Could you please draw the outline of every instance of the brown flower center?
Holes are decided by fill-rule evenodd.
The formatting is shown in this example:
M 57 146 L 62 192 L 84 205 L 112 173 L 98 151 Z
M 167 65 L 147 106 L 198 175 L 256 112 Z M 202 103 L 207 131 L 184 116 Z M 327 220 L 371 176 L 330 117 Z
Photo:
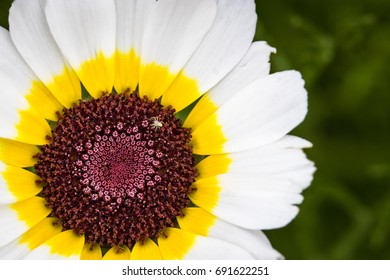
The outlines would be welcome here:
M 127 245 L 131 247 L 138 241 L 157 237 L 168 226 L 174 226 L 175 217 L 182 215 L 182 211 L 190 202 L 188 196 L 197 174 L 190 144 L 190 130 L 182 127 L 181 122 L 173 115 L 174 109 L 162 107 L 159 102 L 141 98 L 135 93 L 112 93 L 90 101 L 83 101 L 69 109 L 64 109 L 56 127 L 53 129 L 50 143 L 41 148 L 41 153 L 37 154 L 36 173 L 41 177 L 44 188 L 42 193 L 52 210 L 52 216 L 57 217 L 63 225 L 64 230 L 72 229 L 79 234 L 84 234 L 88 243 L 109 246 Z

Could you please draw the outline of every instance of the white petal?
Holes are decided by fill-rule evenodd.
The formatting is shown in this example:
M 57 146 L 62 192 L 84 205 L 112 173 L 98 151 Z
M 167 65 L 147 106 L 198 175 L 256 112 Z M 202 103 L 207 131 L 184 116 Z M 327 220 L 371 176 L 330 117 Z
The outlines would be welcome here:
M 102 92 L 111 92 L 114 83 L 116 27 L 115 4 L 113 0 L 69 0 L 65 1 L 47 0 L 46 13 L 48 24 L 54 38 L 62 52 L 76 72 L 82 82 L 90 94 L 98 98 Z
M 142 63 L 147 64 L 155 62 L 161 65 L 169 65 L 169 70 L 173 73 L 177 73 L 199 45 L 204 36 L 211 26 L 215 17 L 216 11 L 215 0 L 200 0 L 196 1 L 188 0 L 177 0 L 155 1 L 152 0 L 155 4 L 149 12 L 149 16 L 145 28 L 143 36 L 141 53 L 142 55 Z
M 31 83 L 30 77 L 31 73 L 28 68 L 17 56 L 10 40 L 9 33 L 4 29 L 0 27 L 0 53 L 9 58 L 4 58 L 0 64 L 0 127 L 0 137 L 16 140 L 32 144 L 46 144 L 45 136 L 50 134 L 50 127 L 42 116 L 33 108 L 27 99 L 29 94 Z M 7 63 L 15 63 L 14 69 Z
M 193 260 L 206 260 L 204 259 L 213 260 L 227 260 L 229 259 L 234 260 L 255 259 L 248 252 L 241 248 L 231 243 L 218 239 L 209 237 L 197 236 L 194 246 L 190 250 L 187 254 L 184 259 Z
M 195 129 L 200 122 L 201 122 L 211 114 L 215 112 L 215 110 L 224 104 L 233 96 L 248 85 L 261 78 L 269 74 L 270 68 L 269 60 L 271 52 L 275 52 L 275 49 L 271 47 L 265 42 L 254 42 L 251 46 L 243 58 L 235 68 L 214 87 L 210 91 L 205 94 L 192 110 L 185 122 L 185 126 Z M 210 101 L 212 105 L 210 107 Z
M 95 57 L 96 53 L 101 51 L 105 56 L 109 57 L 113 54 L 115 47 L 115 32 L 116 28 L 115 15 L 115 6 L 113 1 L 109 0 L 69 0 L 65 1 L 47 0 L 46 14 L 49 25 L 55 39 L 72 65 L 78 66 L 80 62 L 88 60 Z
M 122 0 L 115 0 L 116 8 L 117 27 L 116 48 L 120 51 L 124 53 L 128 53 L 131 49 L 135 49 L 138 54 L 140 53 L 141 45 L 141 40 L 143 33 L 143 29 L 144 29 L 142 25 L 145 21 L 145 17 L 149 16 L 148 12 L 150 8 L 152 1 Z
M 281 254 L 274 249 L 272 247 L 265 235 L 260 231 L 250 231 L 233 225 L 222 220 L 218 219 L 216 222 L 216 224 L 211 227 L 209 235 L 218 239 L 224 240 L 230 243 L 235 244 L 251 253 L 256 259 L 280 259 L 282 258 Z
M 143 66 L 140 73 L 140 82 L 139 87 L 140 93 L 148 95 L 151 100 L 160 97 L 166 90 L 197 48 L 212 24 L 216 13 L 216 5 L 214 0 L 200 0 L 196 1 L 188 0 L 173 0 L 157 1 L 151 0 L 154 4 L 148 14 L 147 21 L 144 26 L 144 30 L 141 53 L 141 63 Z M 160 67 L 165 68 L 163 72 Z
M 176 79 L 168 90 L 163 96 L 162 101 L 163 105 L 171 105 L 179 111 L 191 103 L 215 85 L 229 72 L 233 69 L 236 64 L 240 61 L 247 51 L 252 41 L 255 32 L 257 16 L 255 10 L 255 4 L 253 0 L 244 0 L 240 1 L 232 0 L 218 0 L 217 15 L 211 28 L 204 39 L 182 71 L 183 75 L 196 81 L 197 85 L 197 93 L 192 93 L 191 100 L 183 94 L 194 90 L 192 88 L 188 88 L 189 84 L 185 83 L 181 85 L 182 79 Z M 180 92 L 183 97 L 177 95 Z
M 14 86 L 18 94 L 26 99 L 31 106 L 35 109 L 45 118 L 53 120 L 57 120 L 56 111 L 61 111 L 62 107 L 56 99 L 43 84 L 42 84 L 23 59 L 15 47 L 8 31 L 0 27 L 0 57 L 2 58 L 0 61 L 0 74 L 4 80 L 8 80 L 8 83 Z
M 75 256 L 68 258 L 62 255 L 56 254 L 51 254 L 50 249 L 50 247 L 46 246 L 41 246 L 37 248 L 32 252 L 30 252 L 22 257 L 22 259 L 27 260 L 75 260 L 79 259 L 79 256 Z
M 11 99 L 7 99 L 6 104 L 2 103 L 4 99 L 2 95 L 0 106 L 0 137 L 12 139 L 16 139 L 18 136 L 18 131 L 16 127 L 20 120 L 19 111 L 22 111 L 28 108 L 27 101 L 20 98 Z M 0 82 L 3 89 L 8 90 L 10 87 L 10 85 L 6 85 L 0 78 Z
M 301 203 L 303 199 L 300 193 L 302 187 L 293 184 L 285 180 L 279 180 L 265 179 L 260 176 L 255 176 L 232 174 L 223 174 L 216 177 L 210 177 L 196 181 L 194 184 L 196 191 L 190 194 L 191 200 L 197 205 L 212 213 L 222 219 L 241 227 L 249 229 L 271 229 L 285 226 L 297 215 L 298 211 L 296 205 Z M 210 201 L 210 197 L 216 197 L 215 201 Z
M 286 136 L 277 142 L 248 151 L 208 156 L 198 164 L 199 178 L 194 184 L 195 192 L 189 195 L 194 203 L 224 220 L 249 229 L 269 229 L 286 225 L 296 216 L 298 209 L 294 206 L 302 202 L 301 192 L 311 183 L 315 169 L 314 164 L 307 159 L 301 148 L 312 146 L 308 141 L 292 136 Z
M 236 245 L 239 247 L 244 249 L 250 253 L 257 259 L 279 259 L 283 257 L 277 251 L 273 249 L 270 243 L 262 231 L 253 231 L 241 228 L 217 218 L 201 208 L 186 208 L 183 213 L 184 213 L 184 217 L 178 217 L 178 222 L 181 229 L 194 233 L 219 239 Z
M 253 256 L 245 250 L 235 245 L 222 240 L 203 236 L 192 233 L 182 230 L 173 228 L 169 228 L 166 233 L 168 237 L 160 237 L 158 240 L 159 248 L 164 259 L 176 259 L 199 260 L 245 259 L 253 259 Z
M 184 72 L 191 77 L 196 77 L 200 85 L 201 92 L 205 92 L 218 82 L 240 61 L 247 51 L 252 41 L 255 31 L 257 16 L 255 10 L 255 4 L 253 0 L 244 0 L 240 1 L 232 0 L 218 0 L 217 15 L 212 27 L 200 46 L 184 69 Z
M 149 15 L 150 10 L 155 1 L 145 0 L 147 1 L 125 0 L 115 0 L 116 8 L 117 29 L 116 44 L 117 52 L 116 67 L 115 88 L 117 92 L 123 92 L 128 89 L 132 92 L 137 88 L 139 81 L 140 56 L 145 23 Z
M 61 111 L 63 107 L 35 75 L 17 51 L 12 41 L 8 31 L 0 27 L 0 58 L 0 79 L 4 85 L 0 90 L 2 99 L 10 98 L 19 103 L 20 106 L 12 107 L 22 111 L 31 109 L 30 116 L 39 114 L 39 118 L 40 126 L 47 131 L 48 127 L 44 119 L 57 120 L 56 111 Z M 20 122 L 22 118 L 19 111 L 13 111 L 14 118 L 10 115 L 10 121 L 8 129 L 14 129 L 16 134 L 18 129 L 16 121 Z M 13 136 L 11 132 L 7 137 L 14 139 L 17 135 Z M 36 128 L 32 127 L 32 133 L 37 135 Z M 9 93 L 4 91 L 10 90 Z M 3 137 L 6 137 L 5 133 Z M 1 101 L 5 103 L 6 101 Z
M 69 67 L 49 30 L 44 12 L 44 6 L 47 0 L 15 0 L 11 8 L 9 19 L 11 37 L 18 50 L 35 73 L 46 85 L 56 97 L 64 106 L 69 107 L 76 101 L 81 98 L 81 93 L 80 84 L 77 78 L 73 72 Z
M 10 242 L 28 230 L 28 227 L 22 222 L 18 219 L 18 216 L 16 212 L 11 209 L 9 205 L 0 205 L 0 219 L 2 227 L 2 229 L 0 232 L 0 246 L 3 246 Z
M 275 52 L 275 49 L 271 47 L 265 42 L 254 42 L 251 46 L 246 54 L 236 67 L 220 82 L 207 93 L 207 96 L 219 107 L 223 105 L 227 101 L 236 94 L 243 88 L 257 80 L 265 76 L 269 75 L 270 67 L 269 59 L 272 52 Z
M 55 218 L 46 218 L 39 223 L 24 234 L 19 238 L 16 239 L 4 246 L 0 248 L 0 259 L 20 259 L 29 254 L 31 251 L 44 242 L 61 232 L 61 226 L 55 223 L 58 220 Z
M 277 141 L 298 125 L 304 118 L 307 112 L 307 93 L 304 87 L 304 83 L 299 72 L 293 71 L 286 71 L 273 74 L 253 83 L 234 96 L 212 115 L 199 125 L 197 129 L 192 133 L 193 137 L 194 153 L 203 154 L 210 154 L 224 152 L 233 152 L 247 150 Z M 210 137 L 210 131 L 220 131 L 222 137 Z M 214 123 L 216 118 L 217 124 Z
M 16 127 L 20 120 L 19 111 L 28 110 L 30 106 L 27 101 L 19 95 L 17 91 L 12 84 L 5 80 L 3 76 L 0 76 L 1 92 L 0 112 L 1 116 L 0 121 L 0 137 L 12 139 L 16 138 L 18 134 L 17 128 Z
M 2 229 L 0 232 L 0 246 L 3 246 L 8 243 L 15 239 L 41 221 L 52 211 L 45 206 L 46 203 L 44 199 L 39 197 L 34 197 L 29 199 L 19 202 L 12 204 L 8 204 L 0 205 L 0 222 Z
M 254 149 L 242 152 L 218 155 L 211 155 L 200 162 L 197 167 L 201 178 L 212 176 L 225 173 L 244 175 L 257 176 L 274 180 L 288 181 L 293 184 L 299 186 L 302 190 L 310 185 L 315 169 L 314 164 L 308 160 L 301 148 L 308 147 L 311 143 L 297 137 L 290 136 L 286 136 L 274 143 Z
M 315 169 L 313 163 L 307 159 L 304 153 L 301 149 L 286 148 L 274 147 L 279 144 L 270 145 L 240 153 L 234 153 L 229 156 L 232 158 L 232 163 L 229 167 L 229 173 L 244 174 L 261 176 L 264 178 L 269 178 L 287 180 L 303 189 L 309 186 L 312 180 Z
M 29 252 L 28 246 L 24 245 L 25 244 L 20 244 L 18 239 L 17 239 L 15 240 L 14 240 L 2 247 L 0 247 L 0 259 L 4 260 L 6 259 L 11 260 L 15 259 L 19 259 L 25 255 Z
M 298 137 L 291 135 L 286 135 L 281 139 L 271 144 L 272 147 L 277 148 L 295 148 L 299 149 L 310 148 L 314 145 L 308 141 L 299 137 Z

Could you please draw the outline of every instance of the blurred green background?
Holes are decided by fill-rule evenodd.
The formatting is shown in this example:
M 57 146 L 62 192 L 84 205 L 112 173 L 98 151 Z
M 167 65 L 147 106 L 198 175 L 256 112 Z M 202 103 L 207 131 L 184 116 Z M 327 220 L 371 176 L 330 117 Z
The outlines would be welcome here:
M 279 51 L 272 58 L 272 72 L 290 69 L 298 69 L 303 75 L 309 95 L 309 113 L 305 121 L 292 133 L 311 141 L 315 146 L 307 151 L 308 157 L 314 161 L 318 169 L 311 187 L 304 192 L 305 199 L 298 216 L 291 224 L 284 228 L 266 232 L 274 246 L 288 259 L 390 259 L 390 64 L 390 0 L 329 0 L 325 1 L 313 0 L 256 0 L 259 17 L 256 40 L 265 40 Z M 7 27 L 8 10 L 12 0 L 0 0 L 0 26 Z
M 305 199 L 299 215 L 287 228 L 267 232 L 275 247 L 290 259 L 390 259 L 390 70 L 390 0 L 329 0 L 325 1 L 301 0 L 257 1 L 259 22 L 256 40 L 266 40 L 279 51 L 272 58 L 272 70 L 298 69 L 302 72 L 309 95 L 309 112 L 305 121 L 293 133 L 309 140 L 315 145 L 306 152 L 315 163 L 317 168 L 312 186 L 304 192 Z

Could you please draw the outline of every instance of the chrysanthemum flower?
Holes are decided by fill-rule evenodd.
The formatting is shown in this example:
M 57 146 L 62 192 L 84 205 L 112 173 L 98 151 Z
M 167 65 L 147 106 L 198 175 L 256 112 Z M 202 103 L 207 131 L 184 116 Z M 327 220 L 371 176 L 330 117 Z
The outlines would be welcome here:
M 292 71 L 269 74 L 269 55 L 275 51 L 264 42 L 252 42 L 257 18 L 254 0 L 15 0 L 9 15 L 10 31 L 0 29 L 0 258 L 50 259 L 55 258 L 99 259 L 234 259 L 281 258 L 280 254 L 274 250 L 261 230 L 283 227 L 295 217 L 302 199 L 300 192 L 310 184 L 314 167 L 301 150 L 311 144 L 297 137 L 286 135 L 304 119 L 307 109 L 307 95 L 300 73 Z

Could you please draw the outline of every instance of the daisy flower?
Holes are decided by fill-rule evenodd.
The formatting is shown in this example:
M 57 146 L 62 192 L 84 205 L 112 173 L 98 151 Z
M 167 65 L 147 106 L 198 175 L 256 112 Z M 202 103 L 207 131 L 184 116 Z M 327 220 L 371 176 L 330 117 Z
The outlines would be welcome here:
M 301 150 L 311 145 L 307 141 L 287 134 L 303 120 L 307 111 L 307 95 L 301 75 L 294 70 L 270 74 L 269 56 L 276 51 L 264 42 L 253 42 L 257 18 L 254 0 L 15 0 L 9 14 L 10 30 L 0 29 L 0 258 L 51 259 L 63 258 L 94 259 L 273 259 L 282 257 L 271 245 L 261 230 L 278 228 L 286 225 L 295 217 L 302 199 L 301 193 L 311 182 L 314 167 Z

